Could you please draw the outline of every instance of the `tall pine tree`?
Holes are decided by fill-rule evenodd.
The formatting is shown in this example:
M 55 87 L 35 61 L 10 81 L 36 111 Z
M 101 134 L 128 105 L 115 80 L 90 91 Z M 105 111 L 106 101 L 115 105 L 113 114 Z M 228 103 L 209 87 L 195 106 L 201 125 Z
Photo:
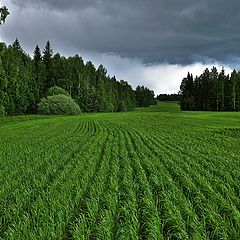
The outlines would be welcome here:
M 53 51 L 52 49 L 49 41 L 47 41 L 45 48 L 43 52 L 43 61 L 45 68 L 45 77 L 43 87 L 43 92 L 46 93 L 48 89 L 54 85 L 52 77 L 52 61 Z

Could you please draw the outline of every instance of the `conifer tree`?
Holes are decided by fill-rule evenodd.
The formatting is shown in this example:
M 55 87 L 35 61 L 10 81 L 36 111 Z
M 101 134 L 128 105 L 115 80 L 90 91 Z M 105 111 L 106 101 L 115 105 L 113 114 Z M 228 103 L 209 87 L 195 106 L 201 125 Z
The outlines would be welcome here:
M 19 41 L 17 37 L 16 39 L 13 43 L 12 46 L 15 50 L 22 51 L 23 51 Z
M 231 83 L 231 97 L 232 107 L 235 112 L 238 107 L 237 100 L 238 84 L 238 80 L 239 76 L 235 69 L 234 69 L 231 75 L 230 81 Z
M 219 84 L 220 88 L 219 86 L 220 92 L 220 101 L 221 105 L 220 109 L 223 110 L 225 110 L 225 80 L 226 76 L 225 75 L 225 71 L 223 67 L 220 73 L 218 78 Z
M 219 111 L 219 101 L 220 101 L 219 97 L 220 93 L 218 77 L 218 72 L 216 67 L 214 67 L 211 69 L 210 76 L 210 80 L 212 84 L 212 88 L 210 92 L 211 92 L 210 99 L 210 105 L 212 110 L 213 110 L 217 109 L 215 110 Z
M 53 51 L 51 47 L 51 45 L 49 41 L 47 41 L 45 48 L 43 52 L 43 61 L 45 68 L 45 79 L 44 83 L 43 88 L 44 93 L 46 93 L 48 89 L 54 85 L 53 83 L 52 74 L 52 61 Z

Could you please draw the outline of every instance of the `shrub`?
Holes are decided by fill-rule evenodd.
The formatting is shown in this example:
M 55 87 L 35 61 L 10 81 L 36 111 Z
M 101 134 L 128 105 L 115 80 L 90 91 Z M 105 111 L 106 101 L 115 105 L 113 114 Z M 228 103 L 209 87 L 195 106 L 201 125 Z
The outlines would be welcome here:
M 68 92 L 64 89 L 60 88 L 62 87 L 55 86 L 48 89 L 48 91 L 47 96 L 62 95 L 70 96 Z
M 75 101 L 70 97 L 62 94 L 58 95 L 49 96 L 45 99 L 44 97 L 38 105 L 38 111 L 40 114 L 51 115 L 76 115 L 80 113 L 81 113 L 81 111 L 79 107 Z

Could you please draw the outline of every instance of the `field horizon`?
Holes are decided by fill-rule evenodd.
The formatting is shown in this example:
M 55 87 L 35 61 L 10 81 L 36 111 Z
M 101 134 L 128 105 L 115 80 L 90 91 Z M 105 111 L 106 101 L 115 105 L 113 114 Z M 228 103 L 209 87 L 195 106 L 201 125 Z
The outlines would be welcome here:
M 21 116 L 0 118 L 0 161 L 1 165 L 0 216 L 0 239 L 171 239 L 240 239 L 240 167 L 239 162 L 240 112 L 190 112 L 180 111 L 180 106 L 175 102 L 159 102 L 158 104 L 145 108 L 137 108 L 134 112 L 108 113 L 88 113 L 75 116 Z

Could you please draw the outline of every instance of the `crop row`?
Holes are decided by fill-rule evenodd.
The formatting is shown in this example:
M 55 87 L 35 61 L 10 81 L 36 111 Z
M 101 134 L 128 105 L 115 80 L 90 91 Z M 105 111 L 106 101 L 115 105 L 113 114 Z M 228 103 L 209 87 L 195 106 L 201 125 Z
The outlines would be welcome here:
M 96 118 L 96 116 L 43 119 L 1 126 L 0 139 L 1 186 L 0 193 L 0 239 L 146 239 L 240 239 L 239 161 L 235 143 L 230 139 L 215 139 L 216 133 L 203 130 L 199 125 L 195 127 L 192 120 L 192 132 L 186 132 L 186 125 L 182 125 L 174 118 L 174 131 L 166 120 L 175 116 L 155 113 L 149 116 L 140 116 L 136 120 L 132 114 L 123 122 L 116 118 L 112 120 Z M 139 124 L 133 123 L 137 120 Z

